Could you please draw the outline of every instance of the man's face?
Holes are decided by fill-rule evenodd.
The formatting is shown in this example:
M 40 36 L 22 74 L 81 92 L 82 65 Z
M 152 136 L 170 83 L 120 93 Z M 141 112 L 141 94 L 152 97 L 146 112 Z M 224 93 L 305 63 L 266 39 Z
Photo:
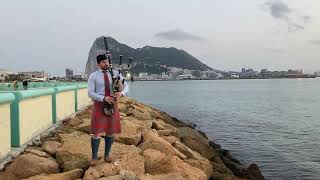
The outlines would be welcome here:
M 108 60 L 102 60 L 104 61 L 100 61 L 99 65 L 100 69 L 105 70 L 107 70 L 109 66 L 109 64 Z

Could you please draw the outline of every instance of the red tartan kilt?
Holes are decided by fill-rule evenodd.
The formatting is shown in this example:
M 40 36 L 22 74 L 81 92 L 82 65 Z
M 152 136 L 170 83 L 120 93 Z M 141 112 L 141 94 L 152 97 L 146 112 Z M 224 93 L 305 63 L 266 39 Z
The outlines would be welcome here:
M 111 134 L 121 133 L 120 116 L 119 112 L 118 103 L 115 102 L 114 107 L 114 114 L 111 116 L 106 116 L 103 111 L 103 104 L 102 102 L 94 101 L 93 106 L 91 117 L 91 133 L 94 134 L 106 132 L 106 133 Z

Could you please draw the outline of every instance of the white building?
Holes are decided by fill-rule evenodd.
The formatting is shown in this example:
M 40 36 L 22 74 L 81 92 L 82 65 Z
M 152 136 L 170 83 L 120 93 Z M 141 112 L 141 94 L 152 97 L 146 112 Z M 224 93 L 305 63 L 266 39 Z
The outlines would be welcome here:
M 161 74 L 151 74 L 150 77 L 151 75 L 152 79 L 161 79 Z
M 182 80 L 187 80 L 192 79 L 196 79 L 196 77 L 195 77 L 190 74 L 182 74 L 184 75 L 180 75 L 175 79 Z
M 183 69 L 183 74 L 191 74 L 193 72 L 191 70 L 187 69 Z
M 0 69 L 0 80 L 4 80 L 6 76 L 8 76 L 10 74 L 14 74 L 14 73 L 8 70 L 4 69 Z
M 231 74 L 231 78 L 237 78 L 235 79 L 239 78 L 239 74 L 238 74 L 234 72 L 232 73 Z
M 162 72 L 161 77 L 163 79 L 167 79 L 171 77 L 164 72 Z
M 214 71 L 201 71 L 200 76 L 202 79 L 213 79 L 218 78 L 218 73 L 217 73 Z
M 168 71 L 173 73 L 178 72 L 184 70 L 182 68 L 172 67 L 167 67 L 168 70 L 170 70 Z
M 220 79 L 225 77 L 220 73 L 219 72 L 217 78 Z
M 146 79 L 148 75 L 148 73 L 144 73 L 146 72 L 142 73 L 139 73 L 139 78 L 142 79 Z

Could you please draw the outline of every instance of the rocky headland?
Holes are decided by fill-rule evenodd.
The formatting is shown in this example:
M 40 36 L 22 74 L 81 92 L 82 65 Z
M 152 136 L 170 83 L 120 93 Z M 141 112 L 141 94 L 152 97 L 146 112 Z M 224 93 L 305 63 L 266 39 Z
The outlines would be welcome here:
M 195 129 L 193 125 L 186 124 L 167 114 L 130 98 L 122 98 L 120 102 L 122 133 L 115 136 L 115 141 L 111 150 L 111 154 L 115 159 L 115 163 L 105 163 L 102 158 L 99 162 L 97 166 L 90 167 L 91 150 L 89 128 L 90 130 L 90 118 L 91 106 L 71 118 L 66 119 L 58 128 L 48 133 L 41 135 L 40 141 L 36 141 L 27 147 L 22 154 L 17 157 L 0 172 L 0 180 L 14 180 L 18 179 L 39 180 L 66 180 L 77 179 L 90 180 L 94 179 L 105 180 L 184 180 L 188 179 L 195 180 L 237 180 L 241 179 L 256 180 L 262 180 L 264 178 L 256 164 L 252 164 L 247 168 L 237 160 L 233 158 L 227 150 L 221 149 L 220 145 L 208 139 L 204 133 Z M 103 157 L 104 143 L 100 143 L 99 156 Z

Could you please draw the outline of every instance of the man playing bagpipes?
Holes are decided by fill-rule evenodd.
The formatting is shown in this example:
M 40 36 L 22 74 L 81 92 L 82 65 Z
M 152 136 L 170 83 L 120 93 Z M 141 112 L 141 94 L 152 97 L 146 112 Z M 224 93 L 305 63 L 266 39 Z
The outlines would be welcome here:
M 89 97 L 93 100 L 93 105 L 91 117 L 91 132 L 93 135 L 91 139 L 92 155 L 91 166 L 97 165 L 98 157 L 97 157 L 100 141 L 100 134 L 105 133 L 104 140 L 105 138 L 105 143 L 104 160 L 109 163 L 113 162 L 113 158 L 109 156 L 110 150 L 113 143 L 113 135 L 117 133 L 121 133 L 120 118 L 119 110 L 118 105 L 118 101 L 120 97 L 125 95 L 128 91 L 128 87 L 127 83 L 123 80 L 123 76 L 119 72 L 119 70 L 112 70 L 112 65 L 110 69 L 110 57 L 103 54 L 97 56 L 97 62 L 99 69 L 90 75 L 88 81 L 88 93 Z M 118 81 L 114 81 L 115 78 Z

